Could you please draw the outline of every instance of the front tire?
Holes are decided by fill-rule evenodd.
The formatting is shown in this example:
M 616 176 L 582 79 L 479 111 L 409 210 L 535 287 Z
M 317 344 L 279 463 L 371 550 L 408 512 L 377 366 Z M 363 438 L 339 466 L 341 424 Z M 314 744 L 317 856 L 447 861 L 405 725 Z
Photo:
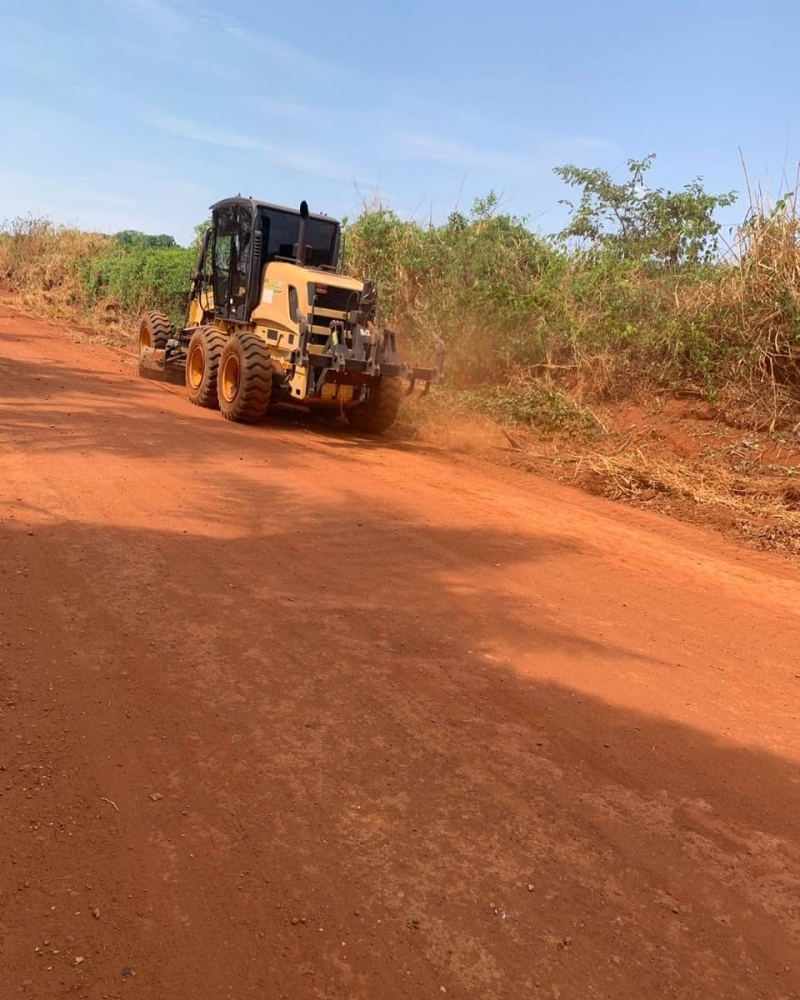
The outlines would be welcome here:
M 152 311 L 144 314 L 140 319 L 139 332 L 139 345 L 140 355 L 146 348 L 165 349 L 170 338 L 171 326 L 166 316 L 160 312 Z
M 195 330 L 190 340 L 187 351 L 185 374 L 186 385 L 190 401 L 196 405 L 213 409 L 218 408 L 218 375 L 221 357 L 227 340 L 226 335 L 220 330 L 212 326 L 205 326 Z
M 228 338 L 220 362 L 217 384 L 217 393 L 220 410 L 225 418 L 236 422 L 253 423 L 263 418 L 269 405 L 273 382 L 273 369 L 270 355 L 262 338 L 252 333 L 236 333 Z
M 354 430 L 367 434 L 380 434 L 389 429 L 396 422 L 402 399 L 403 391 L 401 379 L 396 377 L 381 377 L 373 388 L 367 401 L 347 411 L 348 422 Z

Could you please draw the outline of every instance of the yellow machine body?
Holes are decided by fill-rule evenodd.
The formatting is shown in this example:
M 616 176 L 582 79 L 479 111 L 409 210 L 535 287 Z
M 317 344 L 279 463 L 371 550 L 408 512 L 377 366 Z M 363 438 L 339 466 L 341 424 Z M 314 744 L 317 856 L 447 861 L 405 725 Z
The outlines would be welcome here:
M 437 348 L 436 366 L 420 369 L 400 360 L 395 333 L 376 328 L 376 293 L 374 282 L 347 276 L 339 268 L 341 233 L 338 221 L 309 213 L 305 202 L 296 210 L 239 197 L 212 205 L 212 223 L 204 237 L 193 274 L 185 324 L 176 332 L 161 313 L 145 313 L 140 326 L 140 373 L 146 377 L 185 382 L 192 403 L 220 409 L 226 418 L 247 423 L 260 419 L 271 405 L 287 403 L 314 409 L 339 410 L 353 426 L 368 432 L 383 432 L 396 420 L 402 396 L 411 392 L 418 381 L 427 389 L 442 378 L 442 352 Z

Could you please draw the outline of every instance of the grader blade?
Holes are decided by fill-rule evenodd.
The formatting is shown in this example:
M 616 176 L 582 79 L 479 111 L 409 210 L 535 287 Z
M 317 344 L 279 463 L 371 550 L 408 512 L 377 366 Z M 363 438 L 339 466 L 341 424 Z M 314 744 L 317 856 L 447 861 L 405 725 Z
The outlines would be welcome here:
M 185 356 L 181 354 L 177 356 L 163 349 L 146 348 L 141 351 L 139 363 L 139 375 L 145 378 L 179 385 L 183 385 L 185 381 Z

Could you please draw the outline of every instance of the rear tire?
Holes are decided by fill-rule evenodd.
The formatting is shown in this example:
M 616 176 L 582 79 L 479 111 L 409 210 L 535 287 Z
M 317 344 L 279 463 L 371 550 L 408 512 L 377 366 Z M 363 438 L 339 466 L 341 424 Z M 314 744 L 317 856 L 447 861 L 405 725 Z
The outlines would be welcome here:
M 216 410 L 219 406 L 217 391 L 218 375 L 221 357 L 228 337 L 220 330 L 212 325 L 195 329 L 188 346 L 186 360 L 185 379 L 189 400 L 196 405 Z
M 152 311 L 144 314 L 140 319 L 139 332 L 139 345 L 140 355 L 146 348 L 165 349 L 171 333 L 171 326 L 166 316 L 160 312 Z
M 252 333 L 236 333 L 228 338 L 221 357 L 217 382 L 217 391 L 220 410 L 225 418 L 236 422 L 253 423 L 263 418 L 269 405 L 273 382 L 273 368 L 270 355 L 262 338 Z
M 347 411 L 348 422 L 354 430 L 368 434 L 380 434 L 389 429 L 396 421 L 402 400 L 403 390 L 401 379 L 396 377 L 381 377 L 367 401 Z

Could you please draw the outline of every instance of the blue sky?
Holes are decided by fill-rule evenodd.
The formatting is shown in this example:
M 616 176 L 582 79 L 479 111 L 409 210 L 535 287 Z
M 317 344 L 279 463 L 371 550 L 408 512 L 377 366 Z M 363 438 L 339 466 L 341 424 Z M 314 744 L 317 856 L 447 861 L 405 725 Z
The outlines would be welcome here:
M 778 188 L 785 170 L 793 183 L 798 155 L 798 87 L 791 49 L 800 34 L 800 6 L 789 0 L 758 5 L 749 0 L 676 0 L 670 3 L 507 0 L 406 0 L 274 3 L 254 0 L 0 0 L 0 220 L 27 213 L 110 232 L 125 228 L 171 233 L 184 243 L 211 202 L 237 192 L 292 205 L 306 197 L 313 210 L 348 216 L 376 195 L 405 217 L 436 220 L 495 188 L 510 211 L 531 217 L 533 227 L 553 232 L 565 219 L 557 201 L 567 193 L 551 169 L 566 162 L 606 168 L 622 178 L 627 158 L 657 152 L 651 182 L 676 188 L 701 174 L 712 191 L 745 190 L 738 149 L 742 148 L 752 181 Z M 727 209 L 723 221 L 736 222 L 744 209 Z

